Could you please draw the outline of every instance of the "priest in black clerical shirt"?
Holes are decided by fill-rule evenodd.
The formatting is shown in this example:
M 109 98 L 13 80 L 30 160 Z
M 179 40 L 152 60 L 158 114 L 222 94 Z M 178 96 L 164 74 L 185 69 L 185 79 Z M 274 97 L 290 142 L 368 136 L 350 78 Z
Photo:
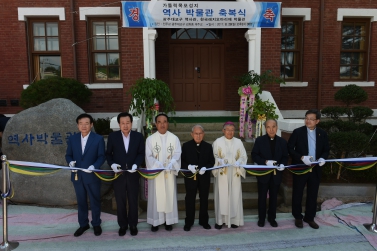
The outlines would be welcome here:
M 193 140 L 186 142 L 182 145 L 181 164 L 181 169 L 188 169 L 192 172 L 185 172 L 185 179 L 184 177 L 186 192 L 185 203 L 186 211 L 186 215 L 184 229 L 186 231 L 190 231 L 195 219 L 195 214 L 196 194 L 199 189 L 200 208 L 199 211 L 199 224 L 205 229 L 212 229 L 208 222 L 209 217 L 208 212 L 208 200 L 210 185 L 210 172 L 206 172 L 199 174 L 199 170 L 204 167 L 208 168 L 214 166 L 215 162 L 211 144 L 203 141 L 204 135 L 204 128 L 200 125 L 195 125 L 192 129 L 191 135 Z
M 266 214 L 266 203 L 267 193 L 269 190 L 269 206 L 267 216 L 268 221 L 272 227 L 277 227 L 276 217 L 277 197 L 282 177 L 282 172 L 288 161 L 288 154 L 287 141 L 284 139 L 276 135 L 278 127 L 276 119 L 267 119 L 265 126 L 267 134 L 257 138 L 251 153 L 252 159 L 256 164 L 260 165 L 277 166 L 277 170 L 265 175 L 257 176 L 258 188 L 258 214 L 259 218 L 258 222 L 258 226 L 262 228 L 265 224 Z

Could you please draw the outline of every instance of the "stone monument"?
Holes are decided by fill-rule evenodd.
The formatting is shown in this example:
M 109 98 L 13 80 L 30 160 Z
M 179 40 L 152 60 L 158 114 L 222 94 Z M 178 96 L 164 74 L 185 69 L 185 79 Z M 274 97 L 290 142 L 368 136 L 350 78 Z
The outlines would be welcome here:
M 67 99 L 57 98 L 28 109 L 21 112 L 13 116 L 8 122 L 2 137 L 3 151 L 8 160 L 36 162 L 64 166 L 68 166 L 65 160 L 65 155 L 68 137 L 75 133 L 79 133 L 76 121 L 77 116 L 85 112 L 71 101 Z M 55 206 L 64 206 L 76 204 L 76 197 L 72 183 L 70 179 L 72 173 L 68 170 L 59 169 L 56 173 L 40 176 L 35 176 L 20 174 L 10 171 L 12 186 L 15 192 L 12 201 L 19 203 L 33 204 Z M 110 188 L 111 182 L 102 182 L 101 190 L 102 194 L 106 193 Z M 109 169 L 106 163 L 100 169 Z

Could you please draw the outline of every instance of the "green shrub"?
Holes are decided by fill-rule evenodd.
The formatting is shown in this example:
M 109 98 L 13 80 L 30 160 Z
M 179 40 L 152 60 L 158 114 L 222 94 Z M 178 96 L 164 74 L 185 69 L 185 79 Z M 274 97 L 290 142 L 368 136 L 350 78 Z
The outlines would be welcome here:
M 352 85 L 347 85 L 339 90 L 335 95 L 334 97 L 336 101 L 340 101 L 346 104 L 348 108 L 351 104 L 357 104 L 367 100 L 368 96 L 367 92 L 363 89 L 357 85 L 351 84 Z
M 321 110 L 321 114 L 326 117 L 329 117 L 334 120 L 341 119 L 338 117 L 345 115 L 346 113 L 346 109 L 345 107 L 341 107 L 329 106 L 330 107 L 325 107 L 325 108 Z
M 367 135 L 356 131 L 348 131 L 346 132 L 340 132 L 329 134 L 329 139 L 331 146 L 331 150 L 335 158 L 341 158 L 344 153 L 344 157 L 357 157 L 364 149 L 368 144 L 369 139 Z
M 57 77 L 50 77 L 52 78 L 43 79 L 32 84 L 26 89 L 22 91 L 21 96 L 20 105 L 25 109 L 36 106 L 40 104 L 56 98 L 64 98 L 70 100 L 77 105 L 80 106 L 89 102 L 92 92 L 87 86 L 78 81 L 74 79 Z
M 110 129 L 110 118 L 97 118 L 99 119 L 94 119 L 94 123 L 93 123 L 96 133 L 102 135 L 107 135 L 109 134 L 114 130 Z
M 352 114 L 352 118 L 351 118 L 354 122 L 358 123 L 363 122 L 369 117 L 373 115 L 373 110 L 368 107 L 358 106 L 356 106 L 351 108 Z
M 358 125 L 354 123 L 349 121 L 337 120 L 330 120 L 328 121 L 321 121 L 318 125 L 318 127 L 322 128 L 324 130 L 329 134 L 340 132 L 351 131 L 358 131 L 359 127 Z
M 356 85 L 347 85 L 339 90 L 334 96 L 335 100 L 345 103 L 342 107 L 327 107 L 322 110 L 323 115 L 332 119 L 328 121 L 320 122 L 318 126 L 324 129 L 328 134 L 331 148 L 330 154 L 330 158 L 350 158 L 361 157 L 371 153 L 375 155 L 377 150 L 377 137 L 372 137 L 374 129 L 372 125 L 365 122 L 367 118 L 373 115 L 373 111 L 369 107 L 352 106 L 368 99 L 368 94 L 360 87 Z M 335 179 L 340 178 L 344 181 L 353 182 L 368 182 L 375 181 L 376 175 L 376 167 L 361 171 L 349 170 L 338 165 L 327 163 L 323 173 L 323 180 L 340 181 Z M 340 118 L 346 114 L 348 118 Z
M 347 168 L 342 167 L 340 176 L 341 180 L 337 181 L 344 183 L 344 182 L 357 183 L 375 183 L 375 182 L 377 178 L 376 166 L 373 167 L 365 170 L 358 171 L 346 169 Z M 334 162 L 332 163 L 326 163 L 322 169 L 322 175 L 321 182 L 336 182 L 339 169 L 339 164 L 338 164 Z
M 362 123 L 358 125 L 358 129 L 357 130 L 362 133 L 366 134 L 368 137 L 369 138 L 373 137 L 372 136 L 372 134 L 374 130 L 373 125 L 372 125 L 369 123 Z M 375 136 L 377 136 L 376 134 Z
M 358 129 L 358 125 L 350 121 L 337 120 L 336 122 L 335 120 L 335 125 L 341 133 L 342 132 L 357 131 Z
M 175 114 L 175 107 L 173 98 L 168 85 L 164 81 L 156 79 L 146 78 L 139 78 L 136 82 L 129 90 L 127 93 L 131 95 L 133 99 L 130 106 L 130 110 L 135 110 L 133 115 L 137 116 L 143 112 L 145 113 L 146 127 L 146 134 L 149 135 L 153 132 L 154 117 L 157 113 L 157 109 L 156 105 L 154 101 L 156 99 L 159 103 L 159 107 L 158 111 L 173 115 Z
M 266 71 L 259 75 L 259 74 L 253 71 L 250 71 L 247 73 L 237 77 L 234 77 L 240 82 L 240 86 L 255 85 L 260 86 L 258 94 L 262 93 L 263 89 L 266 84 L 285 84 L 284 78 L 276 77 L 273 75 L 271 70 L 268 70 Z
M 267 101 L 263 101 L 260 99 L 256 99 L 254 103 L 251 108 L 253 108 L 253 112 L 251 116 L 252 119 L 256 120 L 258 119 L 258 115 L 265 115 L 267 119 L 278 119 L 279 116 L 275 113 L 276 109 L 275 105 L 271 102 Z

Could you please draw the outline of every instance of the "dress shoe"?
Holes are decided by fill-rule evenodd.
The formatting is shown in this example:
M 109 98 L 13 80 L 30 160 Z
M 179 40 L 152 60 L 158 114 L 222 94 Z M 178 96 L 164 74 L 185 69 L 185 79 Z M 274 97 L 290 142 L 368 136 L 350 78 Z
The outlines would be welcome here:
M 130 226 L 130 233 L 132 236 L 136 236 L 138 234 L 138 230 L 136 226 Z
M 215 226 L 215 230 L 216 229 L 220 230 L 222 227 L 222 225 L 218 225 L 216 222 Z
M 318 229 L 319 227 L 317 223 L 316 222 L 315 223 L 313 219 L 313 221 L 306 220 L 304 217 L 303 221 L 309 224 L 310 227 L 314 229 Z
M 298 228 L 303 228 L 303 223 L 302 219 L 295 219 L 295 226 Z
M 151 229 L 152 232 L 157 232 L 159 228 L 158 226 L 152 226 Z
M 260 227 L 264 227 L 265 225 L 265 221 L 261 220 L 258 220 L 257 226 L 258 225 Z
M 231 224 L 231 228 L 238 228 L 238 226 L 234 224 Z
M 200 225 L 205 229 L 211 229 L 211 226 L 207 223 L 205 224 Z
M 102 230 L 101 226 L 95 226 L 93 227 L 94 231 L 94 235 L 96 236 L 100 236 L 102 232 Z
M 126 233 L 127 228 L 125 227 L 120 227 L 118 232 L 119 236 L 124 236 Z
M 272 219 L 268 219 L 268 221 L 272 227 L 278 227 L 278 222 L 277 224 L 276 220 Z
M 170 231 L 172 231 L 173 228 L 172 225 L 166 225 L 165 223 L 165 230 Z
M 77 237 L 81 236 L 84 232 L 90 228 L 89 225 L 85 225 L 87 226 L 81 227 L 79 228 L 75 231 L 74 236 Z
M 184 225 L 184 231 L 190 231 L 191 227 L 190 225 Z

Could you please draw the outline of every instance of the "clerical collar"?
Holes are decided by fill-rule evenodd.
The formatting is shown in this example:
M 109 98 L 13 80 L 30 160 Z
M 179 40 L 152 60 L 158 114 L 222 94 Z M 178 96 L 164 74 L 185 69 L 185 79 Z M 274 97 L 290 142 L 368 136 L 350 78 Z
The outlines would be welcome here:
M 165 134 L 161 134 L 161 133 L 157 131 L 157 132 L 159 135 L 165 137 L 163 136 L 167 136 L 167 132 L 168 132 L 167 130 Z
M 200 142 L 198 145 L 198 143 L 195 145 L 200 146 Z
M 273 140 L 275 140 L 275 137 L 273 138 L 270 137 L 271 142 Z

